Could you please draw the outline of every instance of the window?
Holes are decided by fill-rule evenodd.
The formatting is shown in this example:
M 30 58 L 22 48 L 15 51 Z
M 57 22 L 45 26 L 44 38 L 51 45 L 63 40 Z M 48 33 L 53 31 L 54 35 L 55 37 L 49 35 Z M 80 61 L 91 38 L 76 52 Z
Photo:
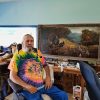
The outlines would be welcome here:
M 37 47 L 37 35 L 38 37 L 37 32 L 37 27 L 35 26 L 0 26 L 0 46 L 8 47 L 9 46 L 13 43 L 16 42 L 17 43 L 21 43 L 22 41 L 22 37 L 26 34 L 31 34 L 34 38 L 34 47 Z

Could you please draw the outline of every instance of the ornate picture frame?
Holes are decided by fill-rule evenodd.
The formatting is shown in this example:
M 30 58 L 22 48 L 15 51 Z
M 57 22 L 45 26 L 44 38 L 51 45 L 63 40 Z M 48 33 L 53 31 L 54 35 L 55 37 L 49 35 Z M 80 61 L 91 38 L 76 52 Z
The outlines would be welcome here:
M 84 60 L 86 61 L 91 60 L 97 61 L 100 60 L 100 24 L 60 24 L 56 25 L 39 25 L 38 28 L 38 47 L 45 56 L 49 56 L 47 55 L 54 57 L 62 57 L 67 59 Z

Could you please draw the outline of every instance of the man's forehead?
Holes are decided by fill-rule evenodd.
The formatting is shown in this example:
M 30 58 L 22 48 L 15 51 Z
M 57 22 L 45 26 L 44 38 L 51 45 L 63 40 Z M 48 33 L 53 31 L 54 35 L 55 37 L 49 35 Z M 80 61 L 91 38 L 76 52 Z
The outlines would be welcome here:
M 32 36 L 24 36 L 23 40 L 31 40 L 29 39 L 34 40 Z

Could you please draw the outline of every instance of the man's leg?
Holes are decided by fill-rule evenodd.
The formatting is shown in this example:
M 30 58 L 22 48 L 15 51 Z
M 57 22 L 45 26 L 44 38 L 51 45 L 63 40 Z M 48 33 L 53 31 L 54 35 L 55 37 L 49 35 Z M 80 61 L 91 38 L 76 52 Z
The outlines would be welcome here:
M 41 94 L 38 92 L 32 94 L 29 92 L 25 90 L 24 89 L 21 93 L 25 98 L 25 100 L 43 100 Z
M 42 91 L 44 93 L 48 95 L 54 100 L 68 100 L 68 96 L 67 93 L 59 89 L 55 86 L 53 86 L 49 89 L 47 89 L 43 88 Z

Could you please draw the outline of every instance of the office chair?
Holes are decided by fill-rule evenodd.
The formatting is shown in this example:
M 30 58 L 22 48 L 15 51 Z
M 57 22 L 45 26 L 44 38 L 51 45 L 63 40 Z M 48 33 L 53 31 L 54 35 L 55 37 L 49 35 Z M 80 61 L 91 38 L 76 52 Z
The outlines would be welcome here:
M 13 91 L 13 100 L 26 100 L 24 96 L 19 92 L 23 90 L 23 89 L 20 85 L 16 84 L 10 79 L 8 77 L 8 83 L 12 89 Z M 54 82 L 54 76 L 52 66 L 48 67 L 50 68 L 50 73 L 52 82 Z M 43 100 L 52 100 L 48 95 L 44 94 L 42 94 L 42 96 Z M 44 70 L 44 80 L 46 76 L 45 71 Z
M 20 94 L 20 91 L 24 90 L 23 89 L 20 85 L 16 84 L 11 80 L 8 78 L 8 83 L 12 89 L 13 91 L 13 100 L 25 100 L 24 96 Z
M 86 86 L 90 100 L 100 100 L 100 80 L 97 74 L 96 75 L 96 71 L 89 65 L 82 61 L 79 61 L 80 66 L 80 70 L 84 79 L 86 83 Z

